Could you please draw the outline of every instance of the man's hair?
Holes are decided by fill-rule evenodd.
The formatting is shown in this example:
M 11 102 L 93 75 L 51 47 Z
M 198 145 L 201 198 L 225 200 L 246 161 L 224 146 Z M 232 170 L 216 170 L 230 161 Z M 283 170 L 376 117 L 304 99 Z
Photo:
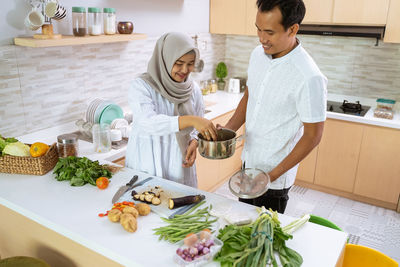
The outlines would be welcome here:
M 266 12 L 270 11 L 276 7 L 280 9 L 282 15 L 282 19 L 281 23 L 286 31 L 290 26 L 296 23 L 300 25 L 304 17 L 306 10 L 304 5 L 303 0 L 257 0 L 257 7 L 260 12 Z

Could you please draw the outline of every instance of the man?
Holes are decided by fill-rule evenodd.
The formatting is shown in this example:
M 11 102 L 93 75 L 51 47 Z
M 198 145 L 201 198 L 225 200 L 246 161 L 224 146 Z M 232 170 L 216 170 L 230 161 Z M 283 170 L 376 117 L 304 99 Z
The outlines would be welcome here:
M 255 23 L 261 45 L 254 49 L 249 62 L 247 88 L 234 114 L 225 127 L 236 131 L 245 121 L 246 125 L 246 136 L 245 145 L 242 155 L 242 160 L 247 168 L 257 168 L 269 173 L 271 183 L 269 189 L 265 194 L 257 198 L 248 200 L 238 199 L 247 203 L 272 209 L 284 214 L 288 199 L 288 191 L 294 183 L 297 171 L 298 163 L 307 156 L 320 141 L 326 116 L 326 92 L 327 80 L 313 60 L 303 48 L 296 36 L 301 22 L 305 14 L 305 7 L 302 0 L 257 0 L 258 10 Z

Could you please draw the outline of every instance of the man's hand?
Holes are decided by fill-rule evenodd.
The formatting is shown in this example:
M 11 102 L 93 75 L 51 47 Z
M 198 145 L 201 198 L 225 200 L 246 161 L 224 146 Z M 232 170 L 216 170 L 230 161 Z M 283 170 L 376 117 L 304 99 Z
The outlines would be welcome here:
M 197 140 L 193 139 L 194 140 L 191 140 L 186 152 L 186 154 L 184 162 L 182 164 L 183 167 L 187 168 L 191 167 L 194 163 L 196 158 L 196 151 L 198 143 Z

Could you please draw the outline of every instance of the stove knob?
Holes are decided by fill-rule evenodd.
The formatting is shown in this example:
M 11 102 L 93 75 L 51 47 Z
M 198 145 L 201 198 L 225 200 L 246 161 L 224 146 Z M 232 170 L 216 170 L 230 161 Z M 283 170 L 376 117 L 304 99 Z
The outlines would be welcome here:
M 330 104 L 329 111 L 333 111 L 333 106 L 331 105 Z

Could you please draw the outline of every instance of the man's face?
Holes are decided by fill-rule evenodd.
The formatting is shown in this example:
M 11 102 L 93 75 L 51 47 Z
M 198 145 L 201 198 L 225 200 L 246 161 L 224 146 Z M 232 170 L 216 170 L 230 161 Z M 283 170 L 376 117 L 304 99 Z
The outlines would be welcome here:
M 189 75 L 194 69 L 195 57 L 195 53 L 188 53 L 183 56 L 177 60 L 174 64 L 172 69 L 171 74 L 172 79 L 176 82 L 184 82 Z
M 292 50 L 295 40 L 295 36 L 297 32 L 298 24 L 295 24 L 290 27 L 286 31 L 281 23 L 282 19 L 282 15 L 279 8 L 275 6 L 275 8 L 271 10 L 266 12 L 262 12 L 258 11 L 256 18 L 256 24 L 259 40 L 263 47 L 266 54 L 270 55 L 274 58 L 282 57 Z

